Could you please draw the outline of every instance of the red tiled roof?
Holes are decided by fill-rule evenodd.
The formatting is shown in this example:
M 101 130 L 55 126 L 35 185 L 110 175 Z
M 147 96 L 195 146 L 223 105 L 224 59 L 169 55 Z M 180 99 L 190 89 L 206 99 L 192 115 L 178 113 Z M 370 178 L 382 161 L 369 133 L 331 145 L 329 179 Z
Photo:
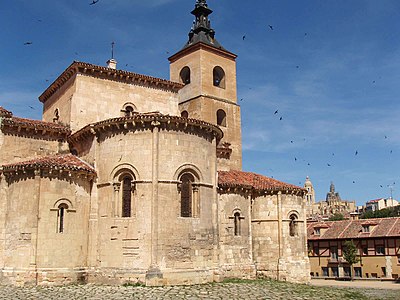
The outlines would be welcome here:
M 218 171 L 218 184 L 219 188 L 238 188 L 252 189 L 256 191 L 297 191 L 306 192 L 303 188 L 290 184 L 279 181 L 278 180 L 261 175 L 249 172 L 245 172 L 241 171 L 232 170 L 230 171 Z
M 223 131 L 217 126 L 207 122 L 200 120 L 189 118 L 185 118 L 178 116 L 165 115 L 158 112 L 150 112 L 146 113 L 136 113 L 131 116 L 125 117 L 120 117 L 108 119 L 87 125 L 76 132 L 75 132 L 68 138 L 69 142 L 73 142 L 81 137 L 86 135 L 91 132 L 95 132 L 98 130 L 102 130 L 111 126 L 115 126 L 118 128 L 133 128 L 137 126 L 142 126 L 146 123 L 159 122 L 163 124 L 170 124 L 177 128 L 179 128 L 175 126 L 179 125 L 184 128 L 188 128 L 191 126 L 199 128 L 204 131 L 212 134 L 220 140 L 223 136 Z
M 369 237 L 373 238 L 380 237 L 389 237 L 395 236 L 400 237 L 400 217 L 395 218 L 391 218 L 369 219 L 334 221 L 308 223 L 307 230 L 308 239 L 313 240 L 343 239 L 348 239 L 365 238 Z M 321 227 L 321 224 L 326 224 L 330 226 L 322 235 L 314 235 L 314 228 Z M 373 225 L 369 232 L 363 232 L 362 227 L 364 225 Z
M 59 124 L 30 119 L 21 118 L 17 117 L 10 117 L 3 120 L 1 124 L 2 128 L 6 127 L 17 128 L 19 132 L 21 128 L 27 129 L 31 129 L 35 131 L 39 131 L 46 132 L 51 132 L 54 134 L 58 135 L 63 138 L 67 138 L 71 132 L 68 126 Z
M 383 200 L 383 198 L 378 198 L 380 199 L 376 199 L 368 201 L 366 202 L 368 203 L 376 203 L 380 201 L 381 200 Z
M 106 78 L 110 80 L 122 81 L 130 83 L 143 84 L 149 84 L 153 87 L 166 90 L 172 91 L 177 93 L 184 85 L 180 83 L 174 82 L 168 80 L 121 70 L 114 69 L 82 62 L 74 61 L 46 90 L 39 96 L 39 100 L 44 103 L 52 95 L 71 78 L 76 74 L 79 73 L 101 78 Z
M 7 110 L 0 106 L 0 117 L 8 117 L 6 118 L 12 117 L 12 112 Z
M 16 163 L 12 164 L 7 164 L 2 166 L 2 170 L 4 173 L 18 170 L 29 169 L 39 169 L 44 168 L 64 170 L 79 172 L 85 172 L 91 174 L 95 174 L 96 172 L 94 168 L 84 161 L 77 157 L 71 154 L 63 154 L 59 155 L 55 155 L 43 157 L 26 161 Z

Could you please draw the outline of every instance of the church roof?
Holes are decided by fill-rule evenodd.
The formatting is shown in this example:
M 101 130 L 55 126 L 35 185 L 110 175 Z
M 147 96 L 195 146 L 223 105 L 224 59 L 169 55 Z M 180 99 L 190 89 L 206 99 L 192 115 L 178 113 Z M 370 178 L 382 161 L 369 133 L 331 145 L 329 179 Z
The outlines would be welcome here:
M 307 191 L 303 188 L 294 185 L 279 181 L 275 179 L 254 173 L 250 172 L 246 172 L 234 170 L 229 171 L 218 171 L 218 186 L 220 189 L 233 188 L 238 188 L 249 189 L 253 190 L 257 192 L 270 191 L 293 191 L 305 193 L 303 192 Z
M 122 82 L 148 86 L 159 89 L 163 89 L 177 93 L 184 85 L 180 83 L 174 82 L 168 80 L 126 71 L 96 65 L 83 62 L 74 61 L 39 97 L 39 100 L 43 103 L 64 85 L 67 81 L 78 73 L 94 77 L 116 81 L 120 81 Z
M 121 130 L 125 130 L 139 126 L 143 128 L 146 124 L 149 126 L 156 126 L 160 125 L 165 126 L 169 126 L 178 130 L 188 130 L 191 128 L 197 128 L 207 133 L 214 135 L 217 139 L 221 139 L 223 136 L 222 130 L 217 126 L 201 120 L 194 119 L 177 116 L 165 115 L 158 112 L 150 112 L 148 113 L 135 113 L 131 116 L 113 118 L 90 124 L 84 127 L 70 136 L 69 141 L 76 141 L 88 134 L 92 134 L 104 129 L 113 127 Z
M 23 170 L 52 169 L 63 171 L 63 170 L 70 171 L 79 172 L 83 172 L 91 174 L 96 174 L 95 169 L 87 163 L 81 159 L 71 154 L 57 154 L 59 155 L 54 155 L 42 157 L 26 161 L 18 162 L 19 163 L 8 164 L 1 166 L 2 173 L 5 173 L 15 171 Z
M 6 128 L 11 129 L 16 129 L 20 134 L 24 130 L 28 134 L 32 133 L 32 132 L 36 133 L 41 132 L 42 135 L 50 133 L 55 136 L 66 139 L 65 138 L 70 135 L 71 131 L 67 126 L 60 124 L 29 119 L 10 116 L 11 117 L 6 117 L 2 120 L 1 125 L 1 130 Z
M 311 222 L 307 224 L 307 232 L 309 241 L 310 240 L 345 239 L 367 238 L 390 237 L 396 236 L 400 238 L 400 217 L 394 218 L 366 219 L 337 221 L 317 222 Z M 314 235 L 314 228 L 322 227 L 320 225 L 328 225 L 327 230 L 319 235 Z M 368 232 L 363 232 L 363 225 L 373 225 L 373 228 Z
M 12 112 L 7 110 L 0 106 L 0 117 L 8 117 L 6 118 L 12 117 Z

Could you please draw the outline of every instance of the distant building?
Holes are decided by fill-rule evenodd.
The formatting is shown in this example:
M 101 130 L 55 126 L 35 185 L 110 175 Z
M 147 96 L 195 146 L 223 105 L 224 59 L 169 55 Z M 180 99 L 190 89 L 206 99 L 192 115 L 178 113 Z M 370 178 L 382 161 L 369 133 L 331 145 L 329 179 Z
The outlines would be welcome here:
M 311 181 L 307 175 L 304 187 L 307 191 L 306 198 L 306 204 L 307 218 L 317 220 L 328 220 L 332 216 L 336 214 L 342 214 L 344 217 L 349 218 L 351 213 L 355 212 L 357 207 L 356 206 L 355 201 L 342 200 L 338 192 L 335 191 L 335 185 L 331 181 L 330 189 L 326 196 L 326 200 L 315 203 L 315 192 Z
M 387 208 L 394 207 L 398 205 L 399 205 L 398 201 L 390 197 L 391 198 L 382 198 L 371 200 L 366 202 L 365 209 L 363 210 L 368 211 L 376 211 Z
M 360 261 L 354 265 L 354 277 L 363 278 L 390 278 L 395 279 L 399 278 L 400 272 L 400 218 L 383 218 L 381 219 L 349 220 L 325 222 L 308 222 L 307 228 L 307 234 L 310 264 L 312 277 L 342 277 L 351 276 L 351 267 L 343 257 L 343 246 L 346 241 L 352 240 L 357 248 Z

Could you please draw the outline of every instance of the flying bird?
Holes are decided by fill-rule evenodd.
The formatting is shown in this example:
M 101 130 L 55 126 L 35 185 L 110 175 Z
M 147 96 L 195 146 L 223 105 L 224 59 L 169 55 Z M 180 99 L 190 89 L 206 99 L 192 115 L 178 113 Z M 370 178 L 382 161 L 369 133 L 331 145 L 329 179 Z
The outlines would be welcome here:
M 276 114 L 278 113 L 278 110 L 277 110 L 273 113 Z
M 272 25 L 268 25 L 271 30 L 275 30 L 274 29 Z
M 99 0 L 93 0 L 92 3 L 88 4 L 90 5 L 93 5 L 99 2 Z
M 358 155 L 358 151 L 356 149 L 355 154 L 356 155 Z
M 294 160 L 297 161 L 297 158 L 295 156 Z
M 293 140 L 289 141 L 292 143 L 293 143 Z
M 297 64 L 296 68 L 298 69 L 299 67 Z
M 245 40 L 246 36 L 247 35 L 243 35 L 242 40 Z
M 30 41 L 28 41 L 23 44 L 25 45 L 31 45 L 33 43 Z
M 284 118 L 282 117 L 281 116 L 279 120 L 282 120 Z
M 35 108 L 31 106 L 29 106 L 30 108 L 34 110 Z
M 327 165 L 329 168 L 331 166 L 328 162 Z

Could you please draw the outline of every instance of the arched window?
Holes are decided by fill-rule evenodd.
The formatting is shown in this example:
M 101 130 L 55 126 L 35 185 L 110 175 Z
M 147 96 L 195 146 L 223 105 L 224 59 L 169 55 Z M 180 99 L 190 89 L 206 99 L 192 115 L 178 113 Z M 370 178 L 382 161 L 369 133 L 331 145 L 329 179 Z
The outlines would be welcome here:
M 131 213 L 132 195 L 132 177 L 129 175 L 124 175 L 122 181 L 122 217 L 131 217 Z
M 57 219 L 57 232 L 59 233 L 63 233 L 64 231 L 65 221 L 65 217 L 68 207 L 68 205 L 64 203 L 62 203 L 58 206 Z
M 181 117 L 186 118 L 188 118 L 188 112 L 185 110 L 181 112 Z
M 132 106 L 129 105 L 125 107 L 125 116 L 129 117 L 130 116 L 133 114 L 134 110 Z
M 224 110 L 220 109 L 219 109 L 216 114 L 217 116 L 217 125 L 226 127 L 226 114 Z
M 133 103 L 129 102 L 128 102 L 124 104 L 121 110 L 122 116 L 129 117 L 133 115 L 137 110 L 135 105 Z
M 186 84 L 190 84 L 191 80 L 190 75 L 191 75 L 190 68 L 186 66 L 180 71 L 180 77 L 181 83 L 182 83 L 186 85 Z
M 290 219 L 289 226 L 289 233 L 291 237 L 296 236 L 298 235 L 297 230 L 297 219 L 298 219 L 296 214 L 291 214 L 289 218 Z
M 239 212 L 236 212 L 234 215 L 234 235 L 236 236 L 240 236 L 241 234 L 241 217 Z
M 188 173 L 184 173 L 181 177 L 181 217 L 192 217 L 193 199 L 193 188 L 194 178 L 192 174 Z
M 217 87 L 224 88 L 225 88 L 225 73 L 223 69 L 221 67 L 217 66 L 213 68 L 213 85 Z

